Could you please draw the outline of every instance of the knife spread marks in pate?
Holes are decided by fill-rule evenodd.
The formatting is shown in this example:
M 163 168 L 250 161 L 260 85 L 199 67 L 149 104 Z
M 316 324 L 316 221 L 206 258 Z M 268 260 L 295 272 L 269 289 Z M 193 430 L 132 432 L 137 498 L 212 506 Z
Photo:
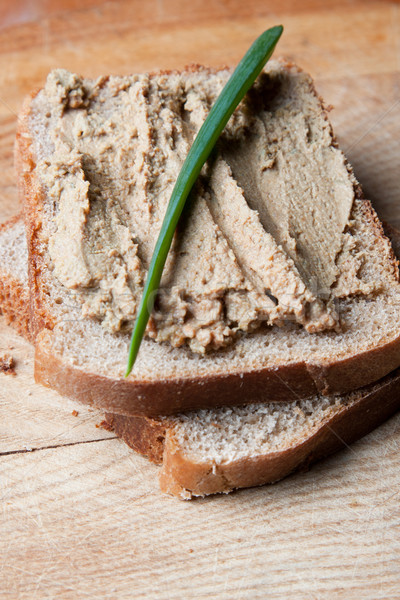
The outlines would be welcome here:
M 332 132 L 307 74 L 273 60 L 234 114 L 219 141 L 215 156 L 204 168 L 177 231 L 164 272 L 154 311 L 145 335 L 178 346 L 188 343 L 193 351 L 202 353 L 228 344 L 239 332 L 251 332 L 263 324 L 280 325 L 289 319 L 312 333 L 340 327 L 334 299 L 354 294 L 369 294 L 373 289 L 358 276 L 363 259 L 352 236 L 350 218 L 356 183 L 340 150 L 333 143 Z M 54 206 L 54 227 L 47 244 L 54 276 L 80 300 L 83 316 L 98 319 L 109 332 L 128 331 L 132 329 L 153 249 L 176 178 L 195 136 L 230 74 L 228 70 L 213 72 L 202 68 L 183 72 L 102 78 L 94 82 L 60 69 L 50 73 L 45 87 L 32 102 L 35 124 L 42 114 L 41 133 L 47 140 L 41 147 L 49 149 L 36 166 L 40 180 Z

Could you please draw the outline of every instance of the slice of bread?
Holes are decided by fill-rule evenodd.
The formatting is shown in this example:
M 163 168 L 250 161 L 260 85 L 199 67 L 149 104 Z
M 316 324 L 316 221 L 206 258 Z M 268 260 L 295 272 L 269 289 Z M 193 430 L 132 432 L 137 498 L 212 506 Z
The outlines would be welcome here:
M 255 332 L 239 335 L 230 346 L 200 356 L 186 346 L 176 347 L 145 338 L 133 374 L 127 380 L 123 378 L 129 343 L 129 333 L 109 333 L 98 320 L 84 316 L 75 292 L 59 282 L 49 251 L 49 240 L 56 227 L 57 195 L 50 192 L 40 175 L 40 165 L 52 166 L 54 147 L 51 135 L 85 102 L 94 118 L 101 117 L 106 146 L 109 115 L 118 112 L 119 90 L 129 90 L 142 76 L 127 78 L 104 78 L 95 83 L 72 75 L 69 95 L 54 112 L 47 102 L 42 90 L 27 99 L 20 117 L 16 146 L 16 161 L 29 238 L 29 266 L 32 295 L 32 324 L 36 339 L 35 375 L 38 382 L 57 389 L 60 393 L 118 414 L 151 416 L 173 414 L 187 410 L 240 404 L 244 402 L 291 401 L 317 394 L 345 393 L 378 380 L 400 365 L 400 287 L 396 260 L 378 219 L 369 202 L 362 197 L 361 190 L 335 141 L 326 113 L 309 77 L 291 64 L 272 61 L 266 72 L 261 96 L 266 104 L 272 141 L 275 124 L 288 109 L 292 117 L 285 141 L 289 146 L 285 166 L 293 176 L 300 187 L 313 178 L 307 186 L 316 210 L 319 204 L 318 190 L 327 187 L 339 196 L 342 185 L 352 194 L 349 220 L 344 234 L 349 253 L 341 251 L 334 258 L 342 277 L 335 285 L 334 300 L 341 324 L 341 329 L 310 333 L 297 322 L 260 327 Z M 191 70 L 180 73 L 151 75 L 147 80 L 156 85 L 178 78 L 182 83 L 191 78 L 218 88 L 228 75 L 227 71 L 214 72 L 206 69 Z M 339 181 L 324 172 L 318 173 L 310 167 L 315 155 L 332 155 L 341 168 Z M 308 123 L 302 169 L 289 158 L 298 151 L 297 137 L 291 150 L 290 133 L 301 123 Z M 237 172 L 237 180 L 228 184 L 236 190 L 242 185 L 252 195 L 241 166 L 232 159 L 232 172 Z M 277 80 L 288 93 L 275 95 L 270 107 L 267 97 Z M 66 187 L 77 164 L 62 165 Z M 364 293 L 352 293 L 351 276 L 359 277 Z M 312 234 L 322 239 L 329 234 L 330 226 L 319 229 L 317 224 Z M 85 184 L 85 172 L 79 167 L 80 179 L 73 183 L 77 190 Z M 111 134 L 124 137 L 130 129 L 121 125 Z M 90 153 L 79 156 L 79 164 L 90 164 Z M 132 99 L 127 119 L 134 118 L 136 102 Z M 85 88 L 97 91 L 92 100 L 85 99 Z M 279 210 L 280 187 L 275 184 L 277 197 L 272 199 Z M 231 233 L 223 231 L 238 256 Z M 292 199 L 296 197 L 296 187 L 287 193 Z M 271 230 L 279 228 L 279 219 L 271 224 Z M 78 138 L 86 134 L 78 125 Z M 107 182 L 114 189 L 120 181 Z M 272 159 L 263 170 L 274 166 Z M 218 213 L 218 201 L 213 209 Z M 72 255 L 78 251 L 71 246 Z M 119 154 L 114 160 L 123 160 Z
M 184 499 L 218 493 L 227 493 L 235 489 L 273 483 L 300 469 L 347 446 L 370 432 L 400 409 L 400 368 L 376 383 L 353 393 L 334 397 L 316 396 L 306 399 L 284 403 L 276 402 L 198 411 L 171 418 L 154 419 L 107 414 L 106 422 L 128 445 L 161 465 L 160 484 L 162 491 L 172 494 Z
M 250 404 L 246 406 L 197 411 L 176 417 L 155 419 L 106 414 L 106 424 L 131 447 L 161 466 L 160 481 L 162 490 L 184 499 L 277 481 L 294 471 L 307 466 L 363 436 L 383 422 L 400 408 L 400 369 L 375 384 L 353 393 L 335 397 L 316 397 L 284 403 Z M 15 219 L 0 228 L 0 255 L 2 267 L 0 274 L 0 308 L 14 327 L 22 334 L 29 337 L 29 314 L 27 310 L 29 291 L 27 272 L 27 251 L 22 220 Z M 393 228 L 384 226 L 394 246 L 400 248 L 400 233 Z

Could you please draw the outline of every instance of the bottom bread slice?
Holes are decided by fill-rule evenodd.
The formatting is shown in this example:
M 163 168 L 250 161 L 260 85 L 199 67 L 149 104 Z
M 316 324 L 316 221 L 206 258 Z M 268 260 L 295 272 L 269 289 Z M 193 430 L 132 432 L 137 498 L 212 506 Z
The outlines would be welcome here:
M 400 368 L 375 384 L 343 396 L 331 397 L 318 396 L 286 403 L 249 404 L 245 406 L 196 411 L 174 417 L 157 418 L 134 417 L 106 414 L 105 426 L 112 427 L 118 436 L 134 449 L 160 465 L 160 482 L 162 490 L 184 499 L 274 482 L 338 450 L 367 434 L 397 411 L 400 407 Z M 29 294 L 26 244 L 22 220 L 14 219 L 0 227 L 0 307 L 10 324 L 29 340 Z M 395 248 L 399 247 L 400 234 L 392 228 L 387 229 Z
M 162 466 L 160 476 L 161 489 L 185 499 L 275 482 L 295 471 L 306 467 L 317 460 L 329 455 L 359 439 L 382 423 L 400 408 L 400 368 L 377 383 L 347 395 L 336 397 L 316 397 L 283 404 L 274 402 L 263 405 L 258 404 L 214 410 L 202 410 L 171 418 L 150 419 L 106 414 L 106 422 L 128 445 Z

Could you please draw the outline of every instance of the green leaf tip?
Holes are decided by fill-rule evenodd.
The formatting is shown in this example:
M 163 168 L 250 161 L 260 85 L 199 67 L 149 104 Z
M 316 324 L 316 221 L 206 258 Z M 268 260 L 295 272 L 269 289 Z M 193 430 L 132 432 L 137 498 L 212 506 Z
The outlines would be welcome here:
M 154 301 L 177 224 L 191 190 L 221 133 L 235 109 L 250 88 L 272 54 L 283 31 L 283 26 L 279 25 L 266 30 L 256 39 L 237 66 L 215 102 L 199 131 L 189 151 L 176 181 L 164 218 L 151 260 L 147 277 L 133 329 L 125 378 L 129 376 L 136 360 L 149 318 L 154 306 Z

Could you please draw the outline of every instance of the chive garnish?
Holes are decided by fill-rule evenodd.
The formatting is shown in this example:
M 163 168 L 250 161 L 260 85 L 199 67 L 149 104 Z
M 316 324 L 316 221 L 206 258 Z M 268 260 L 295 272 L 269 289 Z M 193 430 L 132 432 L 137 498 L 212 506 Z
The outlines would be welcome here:
M 275 26 L 262 33 L 255 41 L 241 60 L 217 99 L 200 129 L 188 153 L 175 184 L 152 256 L 146 281 L 138 311 L 132 335 L 125 378 L 131 374 L 154 303 L 156 292 L 159 286 L 167 257 L 178 222 L 189 194 L 204 164 L 208 158 L 226 124 L 237 106 L 251 86 L 272 54 L 283 30 L 283 26 Z

